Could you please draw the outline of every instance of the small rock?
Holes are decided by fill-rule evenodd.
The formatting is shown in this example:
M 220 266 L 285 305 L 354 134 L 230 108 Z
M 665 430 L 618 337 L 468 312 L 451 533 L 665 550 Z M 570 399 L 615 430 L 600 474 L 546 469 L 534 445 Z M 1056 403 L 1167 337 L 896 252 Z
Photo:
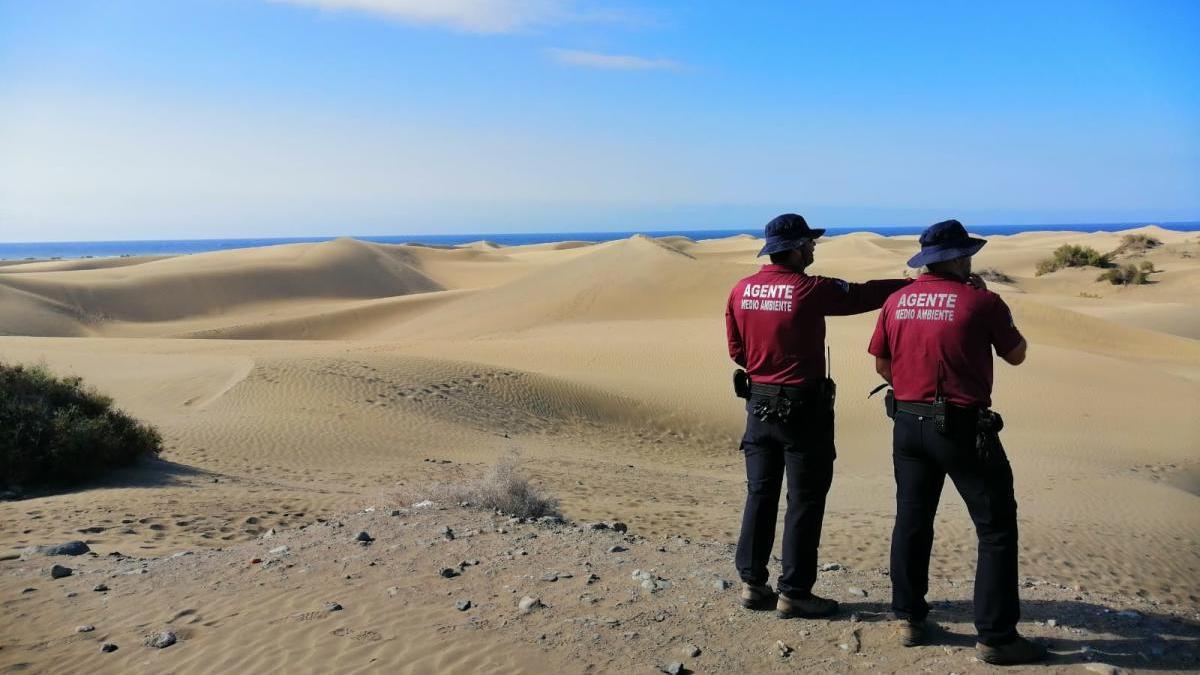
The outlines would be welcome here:
M 428 508 L 433 506 L 435 504 L 430 500 L 424 500 L 413 504 L 412 505 L 413 508 Z
M 455 539 L 455 534 L 453 529 L 448 526 L 443 526 L 439 532 L 439 533 L 445 540 L 450 541 Z
M 355 541 L 361 544 L 366 545 L 372 543 L 375 539 L 368 533 L 364 531 L 357 533 Z
M 93 587 L 93 592 L 106 592 L 110 589 L 106 584 L 100 583 Z
M 27 594 L 32 593 L 37 591 L 39 589 L 32 587 L 27 587 L 22 590 L 22 594 Z
M 852 596 L 863 598 L 867 598 L 869 594 L 865 590 L 855 587 L 847 587 L 847 593 Z
M 277 534 L 275 528 L 270 528 L 259 537 L 265 539 L 274 537 Z
M 77 597 L 78 593 L 72 591 L 65 594 L 66 599 L 67 598 L 72 598 Z
M 721 591 L 728 590 L 733 585 L 729 581 L 722 579 L 716 579 L 713 583 L 713 587 L 717 590 Z
M 61 544 L 45 546 L 37 546 L 30 549 L 26 549 L 26 552 L 39 555 L 52 556 L 64 555 L 69 556 L 76 556 L 88 553 L 90 549 L 87 544 L 81 541 L 76 540 Z
M 616 553 L 625 552 L 629 550 L 625 547 L 620 545 L 615 545 L 606 550 L 609 553 Z
M 325 605 L 325 610 L 328 612 L 332 612 L 341 611 L 345 608 L 339 603 L 335 602 L 330 602 Z
M 628 531 L 628 527 L 626 523 L 618 521 L 613 521 L 615 522 L 608 523 L 608 527 L 614 531 L 621 533 L 625 533 Z
M 172 631 L 164 631 L 147 637 L 143 643 L 147 646 L 162 649 L 171 646 L 177 642 L 177 635 Z
M 452 568 L 443 568 L 439 570 L 439 575 L 444 578 L 451 578 L 459 576 L 460 573 Z
M 549 515 L 538 518 L 538 522 L 544 524 L 559 524 L 563 523 L 562 517 L 554 515 Z
M 852 654 L 858 653 L 861 648 L 861 642 L 858 629 L 854 629 L 849 635 L 846 642 L 839 644 L 839 648 Z
M 827 563 L 821 566 L 821 571 L 827 571 L 825 572 L 833 571 L 837 571 L 842 569 L 841 564 L 834 562 L 830 563 Z
M 658 614 L 654 616 L 654 621 L 658 622 L 662 622 L 666 620 L 666 615 L 662 613 Z
M 605 530 L 609 529 L 609 525 L 604 522 L 594 522 L 588 525 L 589 529 L 598 531 L 601 530 Z
M 585 584 L 590 585 L 600 580 L 600 577 L 594 573 L 589 573 L 585 579 Z
M 174 558 L 179 558 L 193 555 L 193 551 L 183 551 L 175 553 L 170 557 Z
M 73 575 L 73 569 L 64 566 L 55 564 L 50 568 L 49 573 L 52 579 L 58 579 L 63 578 Z
M 287 555 L 290 551 L 289 547 L 285 545 L 277 547 L 270 550 L 269 553 L 273 555 Z
M 456 601 L 455 606 L 458 611 L 465 611 L 471 608 L 472 604 L 471 600 L 467 599 Z
M 702 650 L 697 646 L 693 644 L 687 644 L 682 648 L 682 652 L 685 657 L 694 658 L 700 656 Z
M 547 582 L 556 582 L 559 578 L 558 574 L 553 572 L 542 575 L 541 580 Z
M 788 657 L 792 653 L 793 649 L 781 640 L 777 640 L 773 648 L 774 653 L 781 657 Z
M 528 614 L 537 609 L 545 606 L 539 598 L 525 596 L 518 602 L 518 608 L 521 614 Z
M 101 651 L 104 653 L 109 653 L 117 651 L 118 647 L 115 643 L 106 642 L 101 645 Z
M 397 517 L 402 515 L 402 512 L 398 509 L 394 509 L 390 511 L 389 515 L 393 517 Z
M 91 632 L 95 630 L 95 625 L 83 625 L 76 627 L 75 632 L 78 633 L 84 633 Z
M 1053 628 L 1058 626 L 1058 623 L 1056 619 L 1049 619 L 1046 621 L 1046 625 Z
M 686 672 L 682 662 L 671 662 L 660 668 L 660 671 L 668 674 L 669 675 L 680 675 Z

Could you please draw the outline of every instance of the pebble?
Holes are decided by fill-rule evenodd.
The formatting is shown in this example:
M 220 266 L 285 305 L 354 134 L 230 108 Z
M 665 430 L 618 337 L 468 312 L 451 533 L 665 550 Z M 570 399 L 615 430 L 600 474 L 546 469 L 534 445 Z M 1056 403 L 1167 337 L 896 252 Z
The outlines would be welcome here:
M 585 584 L 590 585 L 600 580 L 600 577 L 594 573 L 589 573 L 585 579 Z
M 541 580 L 547 582 L 556 582 L 559 578 L 559 574 L 551 572 L 546 574 L 542 575 Z
M 147 637 L 143 643 L 147 646 L 162 649 L 171 646 L 177 642 L 177 635 L 172 631 L 164 631 Z
M 345 608 L 339 603 L 335 602 L 330 602 L 325 605 L 326 611 L 331 612 L 341 611 Z
M 75 633 L 84 633 L 91 632 L 95 630 L 95 625 L 82 625 L 75 628 Z
M 629 550 L 625 547 L 620 545 L 615 545 L 606 550 L 609 553 L 616 553 L 625 552 Z
M 455 540 L 455 534 L 452 528 L 448 526 L 443 526 L 439 532 L 439 533 L 445 540 L 450 541 Z
M 472 604 L 471 600 L 467 599 L 456 601 L 455 606 L 458 611 L 465 611 L 471 608 Z
M 389 515 L 392 517 L 397 517 L 402 515 L 402 512 L 398 509 L 394 509 L 390 511 Z
M 660 671 L 668 674 L 669 675 L 679 675 L 685 672 L 685 668 L 681 662 L 671 662 L 660 668 Z
M 588 528 L 592 530 L 605 530 L 609 529 L 609 525 L 604 522 L 594 522 L 590 524 L 589 523 Z
M 73 569 L 57 564 L 51 567 L 49 571 L 51 578 L 56 579 L 64 578 L 73 575 Z
M 356 534 L 355 541 L 364 545 L 368 545 L 374 541 L 374 539 L 368 532 L 363 531 Z
M 858 629 L 851 631 L 846 642 L 839 644 L 839 648 L 850 653 L 854 654 L 858 653 L 861 648 L 861 642 Z
M 518 609 L 523 614 L 528 614 L 537 609 L 545 606 L 539 598 L 525 596 L 518 602 Z
M 284 546 L 275 547 L 269 551 L 270 554 L 275 555 L 284 555 L 289 554 L 290 550 L 288 546 L 284 545 Z
M 65 596 L 67 598 L 71 598 L 75 597 L 79 594 L 71 590 L 71 592 L 66 593 Z
M 781 640 L 777 640 L 773 648 L 773 650 L 778 656 L 785 657 L 789 656 L 793 650 L 792 648 Z
M 619 533 L 625 533 L 628 531 L 628 527 L 626 523 L 618 521 L 615 521 L 608 524 L 609 528 Z
M 833 571 L 837 571 L 843 568 L 841 566 L 839 563 L 834 562 L 832 563 L 827 563 L 821 566 L 821 571 L 827 571 L 825 572 Z
M 714 589 L 721 591 L 727 590 L 732 587 L 732 583 L 724 579 L 716 579 L 713 583 Z
M 443 568 L 439 571 L 439 575 L 444 578 L 451 578 L 459 576 L 459 572 L 451 568 Z
M 867 598 L 869 594 L 865 590 L 855 587 L 847 587 L 847 593 L 852 596 L 863 598 Z
M 106 642 L 101 645 L 101 651 L 104 653 L 109 653 L 117 651 L 118 647 L 115 643 Z
M 428 508 L 433 506 L 435 504 L 429 500 L 424 500 L 413 504 L 412 505 L 413 508 Z
M 693 644 L 688 644 L 683 647 L 682 652 L 685 657 L 694 658 L 700 656 L 702 650 L 697 646 Z
M 1046 625 L 1053 628 L 1058 626 L 1058 623 L 1056 619 L 1049 619 L 1046 621 Z
M 100 583 L 93 587 L 93 592 L 106 592 L 110 589 L 106 584 Z

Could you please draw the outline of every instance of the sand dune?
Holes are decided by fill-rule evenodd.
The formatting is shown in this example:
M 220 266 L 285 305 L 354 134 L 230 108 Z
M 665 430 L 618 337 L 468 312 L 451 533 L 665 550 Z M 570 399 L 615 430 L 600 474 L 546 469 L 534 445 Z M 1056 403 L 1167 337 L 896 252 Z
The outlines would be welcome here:
M 82 564 L 79 595 L 68 606 L 24 561 L 0 561 L 0 590 L 9 618 L 0 631 L 0 667 L 93 669 L 95 641 L 69 633 L 84 620 L 127 644 L 98 671 L 146 668 L 186 672 L 271 668 L 368 671 L 387 664 L 414 672 L 566 672 L 580 663 L 608 673 L 665 660 L 681 639 L 700 640 L 728 670 L 794 670 L 799 663 L 855 668 L 971 671 L 978 666 L 939 649 L 890 652 L 883 625 L 863 627 L 865 657 L 842 662 L 840 623 L 800 640 L 797 624 L 753 624 L 709 586 L 713 574 L 733 575 L 726 545 L 736 537 L 745 484 L 737 445 L 745 412 L 730 390 L 722 312 L 730 286 L 759 265 L 760 238 L 740 237 L 694 241 L 681 237 L 503 247 L 484 241 L 461 247 L 391 246 L 344 240 L 166 258 L 42 262 L 0 266 L 0 358 L 80 375 L 165 433 L 164 459 L 78 489 L 0 504 L 0 553 L 82 535 L 102 558 Z M 997 365 L 995 403 L 1009 421 L 1004 436 L 1022 508 L 1022 574 L 1038 580 L 1033 616 L 1045 620 L 1075 601 L 1089 640 L 1113 626 L 1085 623 L 1129 607 L 1183 621 L 1200 617 L 1200 416 L 1200 237 L 1142 227 L 1165 244 L 1128 260 L 1154 263 L 1153 285 L 1123 288 L 1096 281 L 1096 269 L 1068 269 L 1036 277 L 1035 264 L 1065 242 L 1112 250 L 1120 233 L 1032 233 L 993 238 L 976 261 L 1014 278 L 991 286 L 1007 299 L 1031 344 L 1027 365 Z M 477 624 L 423 592 L 441 559 L 425 534 L 400 534 L 365 558 L 319 553 L 313 531 L 405 488 L 467 479 L 515 449 L 539 485 L 558 496 L 571 519 L 626 521 L 647 542 L 635 564 L 660 566 L 708 593 L 633 603 L 622 587 L 570 612 L 586 589 L 549 593 L 548 623 L 524 622 L 498 609 L 554 566 L 586 575 L 579 548 L 542 549 L 552 538 L 488 540 L 484 554 L 499 572 L 462 587 L 491 603 Z M 865 351 L 875 315 L 830 318 L 831 367 L 839 383 L 837 476 L 829 500 L 821 557 L 852 569 L 853 579 L 883 594 L 893 500 L 888 428 L 879 401 L 865 396 L 879 380 Z M 854 234 L 821 241 L 813 272 L 855 281 L 901 275 L 916 238 Z M 937 526 L 935 588 L 964 599 L 974 563 L 974 533 L 960 501 L 947 492 Z M 270 549 L 270 530 L 313 557 L 300 567 L 259 570 L 240 559 Z M 782 625 L 804 661 L 764 660 L 753 637 Z M 144 652 L 135 635 L 168 622 L 187 633 L 179 651 Z M 1163 657 L 1129 657 L 1126 667 L 1183 668 L 1190 644 L 1172 636 Z M 126 586 L 123 565 L 104 556 L 115 550 L 147 557 L 148 573 Z M 295 621 L 338 597 L 353 603 L 341 617 Z M 675 550 L 677 537 L 715 541 L 714 548 L 676 547 L 688 565 L 653 548 Z M 96 578 L 123 589 L 108 602 L 88 594 Z M 612 638 L 619 657 L 597 661 L 594 646 Z M 603 578 L 632 571 L 589 559 Z M 596 617 L 620 617 L 598 643 Z M 965 605 L 942 617 L 967 629 Z M 1026 623 L 1021 630 L 1050 635 L 1050 627 Z M 1146 623 L 1138 640 L 1160 640 Z M 695 621 L 655 620 L 656 611 Z

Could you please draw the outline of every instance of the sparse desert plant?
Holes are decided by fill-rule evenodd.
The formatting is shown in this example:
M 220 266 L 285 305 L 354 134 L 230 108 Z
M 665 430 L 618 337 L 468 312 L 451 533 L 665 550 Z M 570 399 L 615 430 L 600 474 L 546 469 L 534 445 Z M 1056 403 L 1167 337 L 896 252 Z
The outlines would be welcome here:
M 129 464 L 142 455 L 157 455 L 161 450 L 161 436 L 154 428 L 139 422 L 114 407 L 112 399 L 86 387 L 78 377 L 58 378 L 42 366 L 7 365 L 0 363 L 0 475 L 10 488 L 43 483 L 72 483 L 94 477 L 109 469 Z
M 1064 244 L 1054 251 L 1052 257 L 1038 262 L 1036 268 L 1036 274 L 1040 276 L 1067 267 L 1085 267 L 1089 266 L 1103 268 L 1112 267 L 1111 254 L 1101 254 L 1093 248 L 1069 244 Z
M 436 483 L 420 489 L 410 489 L 400 495 L 401 501 L 410 504 L 426 499 L 438 502 L 456 504 L 466 503 L 472 507 L 498 511 L 511 516 L 530 518 L 560 515 L 558 500 L 536 489 L 521 469 L 519 459 L 514 453 L 501 459 L 480 479 L 463 483 Z
M 1097 281 L 1107 281 L 1114 285 L 1139 285 L 1148 283 L 1150 272 L 1135 265 L 1131 264 L 1127 264 L 1106 270 L 1097 277 Z
M 985 280 L 1000 283 L 1011 283 L 1015 280 L 1005 273 L 993 267 L 989 267 L 980 270 L 976 273 Z
M 1144 260 L 1138 265 L 1138 269 L 1143 272 L 1152 273 L 1157 271 L 1154 266 L 1153 262 L 1148 260 Z
M 1102 296 L 1084 291 L 1077 295 L 1082 298 L 1095 299 L 1100 299 Z
M 1127 234 L 1122 236 L 1120 243 L 1109 255 L 1112 256 L 1131 254 L 1139 254 L 1151 249 L 1161 246 L 1162 242 L 1156 238 L 1143 234 Z

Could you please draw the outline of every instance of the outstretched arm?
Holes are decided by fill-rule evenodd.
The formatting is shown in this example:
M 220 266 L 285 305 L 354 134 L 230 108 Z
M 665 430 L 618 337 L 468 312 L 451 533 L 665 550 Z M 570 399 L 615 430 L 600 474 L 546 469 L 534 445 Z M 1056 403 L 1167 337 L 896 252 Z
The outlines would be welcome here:
M 822 296 L 828 300 L 828 308 L 825 314 L 834 316 L 849 315 L 872 311 L 880 308 L 889 295 L 911 283 L 911 279 L 896 279 L 874 280 L 863 283 L 851 283 L 836 279 L 820 278 Z

